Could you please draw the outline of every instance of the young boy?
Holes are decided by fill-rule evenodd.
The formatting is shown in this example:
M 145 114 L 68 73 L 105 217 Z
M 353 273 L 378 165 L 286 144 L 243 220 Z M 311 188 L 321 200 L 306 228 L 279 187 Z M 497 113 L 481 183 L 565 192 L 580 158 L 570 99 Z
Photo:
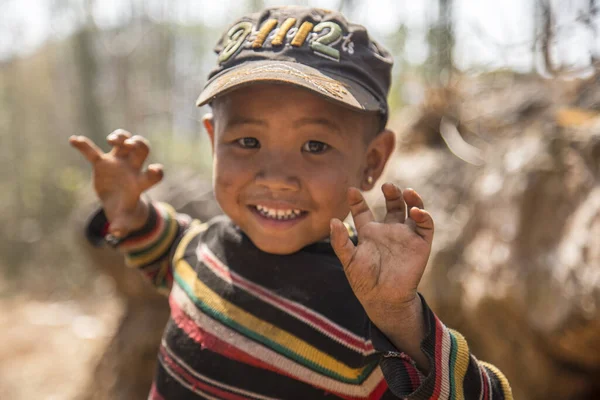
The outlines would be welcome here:
M 141 269 L 158 288 L 169 290 L 171 314 L 159 351 L 159 364 L 149 399 L 310 399 L 333 398 L 356 399 L 481 399 L 512 398 L 508 382 L 496 368 L 471 356 L 464 338 L 441 323 L 416 291 L 430 254 L 434 223 L 417 192 L 385 183 L 382 188 L 388 210 L 384 222 L 376 222 L 360 191 L 372 190 L 394 148 L 394 134 L 385 128 L 388 115 L 387 99 L 392 61 L 388 53 L 370 38 L 363 27 L 349 23 L 338 13 L 319 9 L 282 6 L 245 17 L 232 26 L 217 45 L 218 63 L 197 103 L 211 105 L 213 113 L 202 120 L 211 140 L 214 160 L 214 194 L 225 215 L 203 224 L 175 212 L 169 205 L 147 201 L 140 195 L 163 178 L 160 164 L 141 169 L 150 149 L 145 139 L 119 129 L 107 137 L 113 149 L 104 155 L 87 137 L 70 137 L 70 141 L 93 165 L 94 186 L 103 206 L 87 227 L 91 240 L 108 242 L 125 253 L 128 264 Z M 355 231 L 340 222 L 351 212 Z

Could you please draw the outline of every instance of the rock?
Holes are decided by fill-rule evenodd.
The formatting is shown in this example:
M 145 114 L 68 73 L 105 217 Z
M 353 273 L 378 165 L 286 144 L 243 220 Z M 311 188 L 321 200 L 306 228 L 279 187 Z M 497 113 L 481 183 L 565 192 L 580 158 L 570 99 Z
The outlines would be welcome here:
M 462 162 L 446 148 L 412 147 L 410 152 L 400 150 L 388 169 L 385 179 L 406 187 L 413 187 L 421 194 L 436 223 L 434 250 L 420 289 L 443 321 L 465 335 L 475 356 L 498 366 L 507 376 L 517 399 L 587 399 L 600 397 L 600 280 L 600 132 L 587 112 L 585 123 L 578 117 L 574 126 L 564 126 L 564 112 L 558 122 L 553 111 L 560 103 L 537 108 L 535 113 L 522 113 L 507 125 L 499 123 L 507 112 L 526 108 L 531 98 L 515 90 L 509 103 L 498 100 L 504 93 L 475 94 L 496 105 L 484 118 L 495 123 L 488 125 L 478 120 L 479 132 L 487 130 L 482 148 L 486 165 L 479 167 Z M 548 99 L 561 90 L 544 81 L 537 81 L 535 93 L 546 93 Z M 476 138 L 474 127 L 464 124 L 460 128 Z M 459 113 L 470 106 L 466 100 Z M 455 106 L 450 116 L 457 118 Z M 426 116 L 414 120 L 432 120 Z

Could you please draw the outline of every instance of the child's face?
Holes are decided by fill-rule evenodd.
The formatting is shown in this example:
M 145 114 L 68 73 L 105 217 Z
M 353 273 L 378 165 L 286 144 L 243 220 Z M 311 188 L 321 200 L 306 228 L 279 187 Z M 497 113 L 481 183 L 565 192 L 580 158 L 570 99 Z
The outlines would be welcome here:
M 349 186 L 370 190 L 371 185 L 367 183 L 367 176 L 378 177 L 393 147 L 393 134 L 388 131 L 376 136 L 377 116 L 350 110 L 330 102 L 306 90 L 287 85 L 256 84 L 233 92 L 218 99 L 214 107 L 214 118 L 205 117 L 205 125 L 212 141 L 214 158 L 213 184 L 216 198 L 223 210 L 248 236 L 257 247 L 266 252 L 278 254 L 289 254 L 329 236 L 331 218 L 345 219 L 349 211 L 346 195 Z

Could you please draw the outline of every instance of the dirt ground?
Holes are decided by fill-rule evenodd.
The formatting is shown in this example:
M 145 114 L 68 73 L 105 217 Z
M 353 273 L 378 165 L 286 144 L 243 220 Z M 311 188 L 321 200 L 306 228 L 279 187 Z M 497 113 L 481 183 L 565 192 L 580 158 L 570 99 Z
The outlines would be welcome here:
M 23 296 L 8 296 L 0 297 L 0 399 L 23 400 L 75 400 L 88 380 L 101 353 L 117 326 L 121 313 L 122 307 L 109 282 L 98 277 L 88 298 L 84 298 L 55 301 L 46 300 L 42 301 Z

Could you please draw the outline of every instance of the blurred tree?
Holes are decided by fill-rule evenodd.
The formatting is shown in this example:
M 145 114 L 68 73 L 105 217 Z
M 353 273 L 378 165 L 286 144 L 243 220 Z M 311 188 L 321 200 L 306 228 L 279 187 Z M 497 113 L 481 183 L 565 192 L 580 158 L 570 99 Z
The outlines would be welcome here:
M 105 123 L 97 94 L 98 76 L 98 72 L 99 68 L 96 53 L 94 47 L 95 26 L 92 13 L 92 0 L 86 0 L 83 4 L 84 6 L 83 23 L 79 30 L 75 33 L 73 46 L 74 58 L 78 67 L 80 110 L 83 125 L 86 135 L 93 139 L 97 143 L 104 143 L 104 139 L 106 135 Z
M 559 69 L 554 62 L 551 55 L 551 44 L 555 37 L 555 19 L 551 7 L 550 0 L 536 0 L 536 6 L 537 10 L 536 17 L 539 20 L 536 24 L 538 30 L 537 35 L 539 38 L 539 45 L 544 67 L 546 72 L 552 75 L 556 75 L 559 71 Z
M 5 133 L 3 138 L 5 153 L 3 158 L 3 180 L 7 179 L 9 186 L 12 190 L 5 191 L 2 197 L 3 209 L 9 211 L 3 215 L 3 226 L 14 227 L 3 231 L 2 246 L 2 254 L 6 255 L 6 272 L 9 276 L 14 274 L 25 258 L 27 245 L 20 240 L 19 233 L 20 219 L 24 215 L 26 190 L 25 172 L 20 161 L 26 157 L 27 132 L 19 127 L 19 122 L 23 117 L 25 110 L 14 106 L 20 103 L 18 86 L 19 78 L 19 70 L 14 62 L 4 67 L 6 77 L 3 81 L 0 102 L 3 106 L 1 115 L 2 127 Z
M 597 0 L 586 0 L 566 2 L 554 2 L 550 0 L 535 0 L 534 7 L 534 42 L 533 46 L 534 58 L 538 60 L 538 72 L 549 77 L 568 76 L 578 76 L 583 73 L 598 70 L 598 61 L 600 57 L 600 49 L 597 45 L 599 38 L 597 15 L 600 11 L 597 4 Z M 576 44 L 578 50 L 585 53 L 589 60 L 576 66 L 571 65 L 561 56 L 559 44 L 564 40 L 569 40 L 569 36 L 577 30 L 581 36 L 582 27 L 586 28 L 591 39 L 588 44 L 583 40 L 579 40 Z M 559 20 L 562 15 L 575 15 L 575 20 Z
M 344 13 L 349 13 L 356 8 L 356 0 L 339 0 L 339 4 L 337 8 L 340 11 Z
M 445 86 L 454 67 L 452 56 L 455 42 L 453 24 L 453 0 L 438 0 L 438 13 L 437 20 L 431 23 L 427 37 L 429 45 L 429 56 L 425 63 L 424 71 L 426 80 L 434 86 Z
M 248 3 L 248 7 L 249 11 L 254 12 L 256 12 L 263 9 L 265 5 L 264 2 L 264 0 L 249 0 Z

